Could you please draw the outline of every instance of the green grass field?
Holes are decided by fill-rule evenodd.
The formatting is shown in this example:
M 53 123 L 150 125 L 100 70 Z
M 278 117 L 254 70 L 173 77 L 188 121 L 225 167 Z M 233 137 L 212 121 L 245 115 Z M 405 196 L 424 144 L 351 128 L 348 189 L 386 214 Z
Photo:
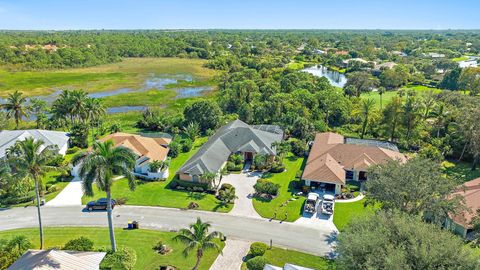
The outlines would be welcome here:
M 318 256 L 313 255 L 293 250 L 285 249 L 277 247 L 272 247 L 272 249 L 268 249 L 263 256 L 266 258 L 269 263 L 276 266 L 283 267 L 287 263 L 310 268 L 318 270 L 335 269 L 335 265 L 334 261 Z M 242 263 L 242 270 L 247 270 L 246 263 Z M 248 254 L 246 258 L 249 258 Z
M 344 203 L 335 203 L 334 214 L 333 221 L 339 231 L 342 231 L 349 222 L 353 219 L 360 216 L 365 215 L 374 211 L 375 207 L 369 206 L 364 208 L 364 203 L 366 199 L 361 200 L 356 202 Z
M 446 174 L 451 178 L 463 183 L 480 177 L 480 168 L 475 169 L 477 170 L 472 171 L 471 168 L 471 164 L 469 163 L 464 162 L 448 161 L 443 161 L 442 165 Z
M 223 212 L 227 212 L 231 210 L 233 206 L 232 204 L 221 206 L 220 201 L 216 199 L 214 195 L 204 193 L 174 190 L 167 188 L 168 184 L 173 180 L 176 172 L 187 159 L 192 156 L 208 138 L 204 137 L 196 140 L 194 149 L 187 153 L 182 153 L 177 157 L 172 160 L 169 169 L 170 178 L 165 181 L 157 181 L 153 182 L 139 181 L 135 191 L 130 190 L 126 179 L 117 180 L 113 185 L 112 190 L 112 196 L 115 198 L 127 198 L 126 204 L 132 205 L 159 206 L 177 208 L 186 208 L 190 202 L 195 202 L 199 204 L 199 209 L 202 210 Z M 105 197 L 105 193 L 100 191 L 94 186 L 94 198 L 85 196 L 81 199 L 83 203 L 100 198 Z
M 142 270 L 145 269 L 158 269 L 162 265 L 172 265 L 180 269 L 190 269 L 195 263 L 195 254 L 194 252 L 187 257 L 181 255 L 185 245 L 171 240 L 176 234 L 172 232 L 165 232 L 146 230 L 124 230 L 117 228 L 115 232 L 118 247 L 128 247 L 136 250 L 137 260 L 134 269 Z M 46 248 L 63 246 L 68 241 L 82 236 L 91 239 L 94 243 L 96 248 L 110 248 L 108 232 L 108 228 L 85 227 L 79 228 L 71 227 L 64 227 L 62 228 L 44 228 L 44 236 Z M 38 229 L 17 229 L 19 230 L 4 231 L 0 232 L 0 239 L 7 239 L 17 235 L 24 235 L 34 244 L 34 248 L 38 248 Z M 205 252 L 199 269 L 208 270 L 218 255 L 216 251 L 210 250 Z M 163 241 L 165 244 L 173 249 L 171 253 L 165 255 L 161 255 L 155 252 L 152 248 L 158 241 Z M 223 249 L 224 243 L 219 241 L 220 245 Z
M 304 159 L 302 158 L 297 158 L 291 154 L 283 160 L 287 171 L 280 173 L 268 173 L 264 174 L 264 178 L 280 185 L 279 193 L 277 197 L 270 201 L 265 201 L 258 198 L 253 198 L 253 204 L 255 209 L 259 215 L 265 218 L 273 218 L 275 210 L 277 213 L 276 220 L 285 220 L 285 213 L 288 213 L 286 221 L 292 222 L 298 219 L 302 214 L 302 210 L 305 199 L 303 196 L 294 196 L 293 184 L 294 184 L 296 173 L 301 169 Z M 288 201 L 288 203 L 285 207 L 283 204 Z M 288 200 L 295 198 L 292 202 Z
M 173 58 L 127 58 L 120 62 L 92 67 L 60 70 L 30 71 L 11 71 L 4 67 L 0 67 L 0 97 L 4 97 L 8 94 L 16 90 L 22 91 L 26 96 L 45 95 L 55 92 L 54 88 L 66 89 L 75 88 L 83 89 L 90 92 L 109 90 L 126 87 L 135 88 L 139 88 L 145 79 L 152 74 L 187 74 L 192 75 L 195 81 L 206 81 L 211 79 L 218 72 L 203 67 L 205 60 Z
M 381 97 L 379 93 L 378 92 L 374 92 L 362 93 L 361 96 L 362 99 L 373 99 L 375 102 L 375 106 L 380 109 L 380 103 L 384 109 L 387 103 L 388 104 L 392 99 L 393 98 L 398 96 L 398 90 L 393 90 L 395 91 L 386 91 Z M 425 92 L 430 90 L 435 92 L 436 93 L 440 92 L 443 90 L 437 88 L 433 88 L 424 86 L 415 86 L 412 85 L 404 87 L 401 89 L 410 90 L 414 90 L 418 92 L 418 95 L 422 95 Z

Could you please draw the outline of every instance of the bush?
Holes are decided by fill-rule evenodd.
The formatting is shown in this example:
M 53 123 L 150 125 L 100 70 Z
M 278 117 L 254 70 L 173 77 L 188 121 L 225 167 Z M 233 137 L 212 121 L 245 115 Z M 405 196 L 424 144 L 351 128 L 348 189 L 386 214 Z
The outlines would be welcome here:
M 75 239 L 73 239 L 71 240 L 66 243 L 62 249 L 64 250 L 81 251 L 92 251 L 94 246 L 94 242 L 91 240 L 83 236 Z
M 76 153 L 81 150 L 80 148 L 73 146 L 75 147 L 68 148 L 66 152 L 66 154 L 72 154 Z
M 232 161 L 235 165 L 239 165 L 243 163 L 244 162 L 244 158 L 243 155 L 239 154 L 234 154 L 230 156 L 230 161 Z
M 209 183 L 202 183 L 186 181 L 176 179 L 170 183 L 169 187 L 173 189 L 178 189 L 178 187 L 183 187 L 184 189 L 189 188 L 192 190 L 192 188 L 196 187 L 200 187 L 204 190 L 202 191 L 209 190 L 210 190 L 210 186 Z
M 250 253 L 253 257 L 262 256 L 263 256 L 268 248 L 267 244 L 259 242 L 254 242 L 250 247 Z
M 301 179 L 303 172 L 303 170 L 300 170 L 296 172 L 295 178 L 297 179 Z
M 172 141 L 169 145 L 169 150 L 170 148 L 168 155 L 169 156 L 173 158 L 177 157 L 179 155 L 180 151 L 180 144 L 178 142 L 174 141 Z
M 112 251 L 109 251 L 103 260 L 100 266 L 100 269 L 130 270 L 133 269 L 137 259 L 137 255 L 133 249 L 127 248 L 126 247 L 117 250 L 114 254 Z
M 190 139 L 186 139 L 183 141 L 182 148 L 182 152 L 186 153 L 187 152 L 191 151 L 191 150 L 193 147 L 193 141 Z
M 53 184 L 47 184 L 46 187 L 46 191 L 49 193 L 55 192 L 59 190 L 58 186 L 57 186 Z
M 260 256 L 259 257 L 255 257 L 247 261 L 246 265 L 249 270 L 263 270 L 265 266 L 268 262 L 267 261 L 264 257 Z
M 220 188 L 220 190 L 234 189 L 235 191 L 235 187 L 232 185 L 228 183 L 223 183 Z
M 304 141 L 298 140 L 292 140 L 291 143 L 292 153 L 297 156 L 300 157 L 306 156 L 305 155 L 308 149 L 307 145 Z
M 65 158 L 61 155 L 55 155 L 50 161 L 48 164 L 50 166 L 57 167 L 61 167 L 63 163 L 64 159 Z
M 122 131 L 122 127 L 120 123 L 116 122 L 112 124 L 109 128 L 110 133 L 115 133 L 120 132 Z
M 243 166 L 242 165 L 242 164 L 235 165 L 235 163 L 230 161 L 228 162 L 227 163 L 227 170 L 230 171 L 241 171 Z
M 279 185 L 265 180 L 259 179 L 255 185 L 254 186 L 255 191 L 258 193 L 262 194 L 266 194 L 270 195 L 275 196 L 278 194 Z
M 269 171 L 273 173 L 280 173 L 284 171 L 285 170 L 285 166 L 284 164 L 280 162 L 277 162 L 273 164 Z

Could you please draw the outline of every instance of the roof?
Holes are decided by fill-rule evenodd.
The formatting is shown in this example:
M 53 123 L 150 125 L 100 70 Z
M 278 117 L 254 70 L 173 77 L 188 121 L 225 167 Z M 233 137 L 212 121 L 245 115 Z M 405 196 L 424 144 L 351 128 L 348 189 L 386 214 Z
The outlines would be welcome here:
M 345 184 L 345 170 L 365 171 L 368 167 L 372 165 L 384 163 L 390 160 L 397 160 L 401 162 L 406 162 L 406 156 L 396 151 L 375 145 L 382 145 L 379 140 L 375 144 L 373 140 L 364 141 L 360 140 L 354 140 L 353 144 L 346 140 L 342 135 L 330 132 L 324 133 L 318 133 L 316 136 L 310 152 L 302 178 L 307 180 L 311 180 L 337 184 Z
M 166 158 L 169 151 L 167 145 L 171 142 L 171 138 L 154 138 L 131 134 L 125 133 L 113 133 L 101 139 L 104 142 L 109 140 L 113 141 L 115 147 L 125 147 L 133 151 L 137 156 L 142 157 L 146 157 L 152 160 L 158 160 L 162 161 Z
M 477 178 L 457 187 L 457 191 L 453 193 L 454 197 L 456 195 L 462 196 L 464 199 L 464 204 L 469 210 L 457 215 L 451 216 L 452 220 L 458 224 L 462 225 L 466 228 L 471 228 L 471 223 L 472 219 L 476 216 L 478 208 L 480 210 L 480 178 Z
M 190 159 L 186 161 L 178 171 L 178 173 L 187 173 L 193 175 L 201 175 L 207 172 L 218 172 L 231 154 L 237 152 L 251 152 L 270 155 L 275 155 L 277 151 L 272 147 L 272 143 L 281 141 L 283 138 L 283 131 L 277 126 L 265 125 L 255 126 L 251 126 L 240 120 L 235 120 L 221 127 Z
M 33 138 L 36 140 L 42 140 L 45 146 L 56 145 L 60 149 L 61 149 L 68 144 L 69 138 L 66 132 L 55 131 L 35 129 L 29 130 L 5 130 L 0 132 L 0 158 L 3 158 L 5 155 L 5 151 L 13 145 L 18 141 L 22 141 L 28 138 Z
M 52 269 L 76 270 L 98 270 L 101 262 L 107 253 L 103 252 L 84 252 L 74 251 L 56 250 L 52 249 L 50 250 L 29 250 L 24 254 L 7 269 L 10 270 L 48 270 Z
M 286 263 L 282 269 L 282 267 L 278 267 L 270 264 L 266 264 L 263 269 L 264 270 L 315 270 L 313 269 L 291 264 L 287 263 L 287 265 Z

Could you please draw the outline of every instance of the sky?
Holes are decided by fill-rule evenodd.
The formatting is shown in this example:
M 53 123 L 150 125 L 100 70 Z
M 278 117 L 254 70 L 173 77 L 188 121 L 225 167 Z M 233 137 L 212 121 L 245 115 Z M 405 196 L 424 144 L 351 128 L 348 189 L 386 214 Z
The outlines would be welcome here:
M 62 0 L 0 0 L 0 29 L 15 30 L 64 30 L 87 29 L 480 29 L 480 0 L 474 0 L 332 0 L 205 0 Z

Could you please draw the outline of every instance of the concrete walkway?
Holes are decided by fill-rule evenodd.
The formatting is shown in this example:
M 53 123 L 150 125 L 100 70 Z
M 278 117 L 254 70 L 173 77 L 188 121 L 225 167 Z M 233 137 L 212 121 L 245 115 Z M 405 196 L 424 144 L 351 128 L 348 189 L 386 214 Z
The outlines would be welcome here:
M 235 187 L 236 195 L 238 198 L 235 200 L 233 209 L 228 214 L 234 215 L 250 217 L 257 218 L 261 218 L 259 214 L 255 210 L 253 206 L 252 199 L 254 191 L 255 192 L 253 187 L 261 175 L 261 173 L 255 172 L 243 172 L 239 174 L 230 174 L 222 178 L 222 183 L 228 183 Z
M 225 243 L 226 244 L 222 252 L 216 259 L 210 268 L 210 270 L 223 270 L 227 269 L 232 270 L 240 270 L 243 262 L 243 258 L 248 254 L 250 246 L 252 242 L 248 241 L 242 240 L 227 239 Z
M 347 203 L 359 201 L 363 199 L 365 197 L 364 194 L 359 194 L 358 196 L 352 199 L 337 199 L 336 198 L 335 203 Z
M 77 206 L 82 205 L 81 199 L 83 195 L 82 185 L 82 181 L 78 178 L 74 178 L 55 198 L 47 202 L 45 206 L 49 207 L 70 206 Z

